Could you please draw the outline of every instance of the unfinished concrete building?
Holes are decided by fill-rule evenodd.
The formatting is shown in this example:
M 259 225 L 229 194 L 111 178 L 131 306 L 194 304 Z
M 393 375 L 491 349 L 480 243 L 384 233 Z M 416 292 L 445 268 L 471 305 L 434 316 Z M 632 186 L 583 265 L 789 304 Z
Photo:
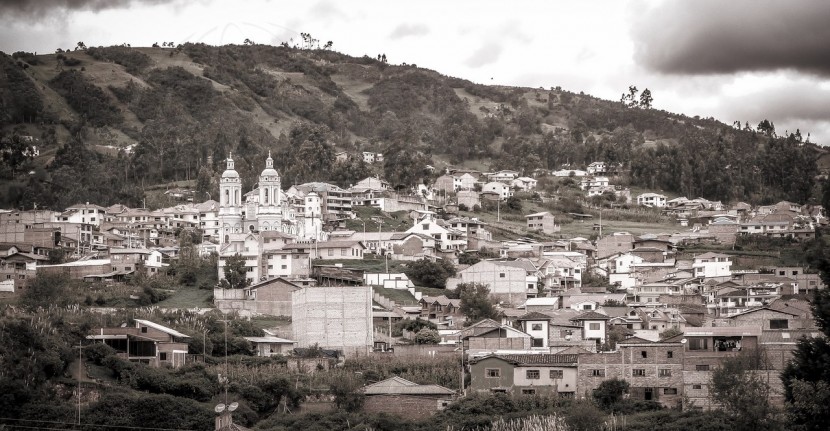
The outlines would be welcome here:
M 310 287 L 292 292 L 292 323 L 294 338 L 297 342 L 297 347 L 305 348 L 317 345 L 323 349 L 341 350 L 347 356 L 365 355 L 371 350 L 373 342 L 372 301 L 372 288 L 368 286 L 337 286 L 333 287 Z

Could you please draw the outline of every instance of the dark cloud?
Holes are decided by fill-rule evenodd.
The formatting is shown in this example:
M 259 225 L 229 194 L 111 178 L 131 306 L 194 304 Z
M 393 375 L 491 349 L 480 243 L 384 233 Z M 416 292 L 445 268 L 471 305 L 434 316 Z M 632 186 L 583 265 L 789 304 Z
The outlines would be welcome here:
M 406 24 L 406 23 L 397 26 L 392 32 L 389 36 L 392 39 L 399 39 L 411 36 L 417 36 L 424 35 L 428 34 L 430 30 L 426 25 L 420 24 Z
M 98 12 L 103 10 L 128 8 L 134 5 L 155 5 L 175 2 L 175 0 L 0 0 L 0 15 L 5 15 L 30 21 L 39 21 L 44 18 L 57 14 L 74 11 L 89 11 Z
M 648 68 L 662 73 L 681 74 L 720 74 L 747 71 L 764 71 L 789 69 L 816 75 L 830 76 L 830 3 L 826 0 L 774 1 L 764 0 L 732 0 L 728 1 L 704 0 L 687 1 L 671 0 L 643 13 L 634 24 L 635 60 Z

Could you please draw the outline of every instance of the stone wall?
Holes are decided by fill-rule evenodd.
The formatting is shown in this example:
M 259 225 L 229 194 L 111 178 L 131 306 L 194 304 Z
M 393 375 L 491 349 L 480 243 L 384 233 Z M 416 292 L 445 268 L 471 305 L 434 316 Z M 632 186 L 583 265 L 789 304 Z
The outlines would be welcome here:
M 426 417 L 430 416 L 450 403 L 450 398 L 441 398 L 434 395 L 426 396 L 390 395 L 371 395 L 366 397 L 365 402 L 363 407 L 363 411 L 369 413 L 385 413 L 395 415 L 407 420 L 422 420 Z

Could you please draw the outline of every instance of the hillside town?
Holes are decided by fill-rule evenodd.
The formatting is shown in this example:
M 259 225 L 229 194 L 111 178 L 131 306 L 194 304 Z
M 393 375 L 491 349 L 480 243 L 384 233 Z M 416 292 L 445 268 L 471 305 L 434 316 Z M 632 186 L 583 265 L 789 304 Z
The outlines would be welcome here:
M 261 337 L 247 337 L 256 356 L 295 355 L 304 349 L 331 351 L 341 362 L 363 357 L 459 356 L 469 380 L 454 388 L 421 386 L 399 377 L 364 387 L 364 392 L 431 400 L 417 412 L 434 413 L 466 394 L 485 392 L 582 398 L 613 377 L 629 382 L 631 399 L 657 402 L 666 407 L 711 407 L 711 373 L 722 361 L 746 350 L 764 351 L 766 366 L 761 370 L 771 385 L 774 402 L 784 402 L 778 373 L 787 365 L 798 338 L 820 336 L 809 302 L 814 292 L 827 288 L 817 272 L 799 265 L 736 266 L 735 242 L 748 237 L 808 242 L 827 221 L 823 207 L 783 201 L 773 205 L 732 204 L 646 192 L 632 197 L 630 190 L 613 185 L 614 172 L 604 163 L 522 177 L 518 171 L 485 172 L 448 168 L 431 183 L 405 194 L 391 190 L 383 178 L 369 177 L 347 189 L 323 182 L 284 185 L 269 154 L 254 190 L 244 190 L 230 154 L 213 201 L 195 202 L 192 191 L 177 189 L 167 191 L 180 204 L 155 210 L 80 203 L 59 212 L 41 209 L 0 211 L 0 295 L 11 299 L 26 291 L 28 284 L 45 273 L 109 286 L 163 274 L 182 256 L 182 232 L 197 233 L 201 241 L 187 246 L 205 260 L 214 257 L 217 283 L 213 288 L 212 305 L 235 320 L 263 316 L 285 319 L 290 325 Z M 523 214 L 522 236 L 496 240 L 499 225 L 474 216 L 488 202 L 497 205 L 497 221 L 513 194 L 536 194 L 539 199 L 556 199 L 536 189 L 540 178 L 577 179 L 585 200 L 610 194 L 615 205 L 625 204 L 675 219 L 675 229 L 635 234 L 606 227 L 590 214 L 571 214 L 572 223 L 593 223 L 593 238 L 565 235 L 551 211 Z M 88 338 L 124 352 L 125 360 L 179 367 L 195 359 L 180 331 L 140 318 L 133 327 L 95 329 Z M 446 262 L 454 269 L 440 289 L 422 287 L 406 268 L 420 262 Z M 483 286 L 495 313 L 478 321 L 467 314 L 458 293 L 468 286 Z M 399 214 L 402 228 L 369 230 L 359 214 L 370 208 L 383 215 Z M 408 321 L 419 322 L 436 336 L 431 342 L 417 341 L 422 332 L 393 330 Z M 401 414 L 400 407 L 372 401 L 373 409 Z M 368 259 L 383 262 L 384 272 L 359 265 Z M 365 159 L 382 160 L 382 154 L 362 153 Z M 722 251 L 688 252 L 709 246 Z

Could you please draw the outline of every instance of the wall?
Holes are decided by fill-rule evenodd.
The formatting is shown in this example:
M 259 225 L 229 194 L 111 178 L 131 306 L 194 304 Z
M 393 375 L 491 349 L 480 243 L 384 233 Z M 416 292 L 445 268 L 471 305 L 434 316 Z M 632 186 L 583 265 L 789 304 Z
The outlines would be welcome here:
M 292 323 L 294 339 L 299 347 L 309 347 L 316 344 L 325 349 L 343 350 L 346 355 L 356 355 L 369 350 L 373 344 L 372 301 L 372 288 L 368 286 L 342 286 L 338 287 L 311 287 L 298 290 L 292 293 Z
M 449 404 L 451 400 L 449 397 L 443 398 L 435 395 L 425 396 L 391 395 L 368 395 L 365 400 L 363 411 L 370 413 L 385 413 L 392 414 L 407 420 L 419 421 L 434 414 L 443 403 Z

